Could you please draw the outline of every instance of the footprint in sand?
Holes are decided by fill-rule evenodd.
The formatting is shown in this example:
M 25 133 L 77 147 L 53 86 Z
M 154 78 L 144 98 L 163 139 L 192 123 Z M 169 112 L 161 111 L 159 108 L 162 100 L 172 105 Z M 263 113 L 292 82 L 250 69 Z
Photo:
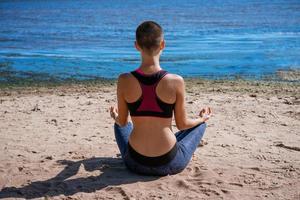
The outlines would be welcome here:
M 121 187 L 112 186 L 110 186 L 105 189 L 107 192 L 111 192 L 120 194 L 123 198 L 124 200 L 128 200 L 130 199 L 129 195 L 124 189 L 121 185 Z
M 181 180 L 176 180 L 175 183 L 176 187 L 181 188 L 185 188 L 186 189 L 190 188 L 190 186 L 188 182 L 189 181 L 187 181 L 183 179 L 179 179 Z

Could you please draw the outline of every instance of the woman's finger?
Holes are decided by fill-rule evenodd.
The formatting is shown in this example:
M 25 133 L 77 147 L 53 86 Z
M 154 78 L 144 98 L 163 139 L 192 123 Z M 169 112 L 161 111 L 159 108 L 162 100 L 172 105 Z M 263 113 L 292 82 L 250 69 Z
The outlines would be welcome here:
M 206 110 L 202 109 L 199 114 L 200 117 L 202 117 L 205 111 Z
M 208 110 L 206 106 L 203 111 L 203 116 L 209 115 L 208 114 Z

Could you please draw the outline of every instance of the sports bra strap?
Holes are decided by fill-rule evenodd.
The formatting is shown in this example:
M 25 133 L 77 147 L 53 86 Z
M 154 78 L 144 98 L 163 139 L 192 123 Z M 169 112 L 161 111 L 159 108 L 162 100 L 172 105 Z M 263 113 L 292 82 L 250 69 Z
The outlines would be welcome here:
M 141 70 L 136 70 L 131 72 L 131 74 L 141 83 L 145 85 L 151 85 L 158 84 L 158 83 L 168 72 L 164 70 L 161 70 L 155 73 L 147 75 L 148 74 L 143 74 L 139 71 Z

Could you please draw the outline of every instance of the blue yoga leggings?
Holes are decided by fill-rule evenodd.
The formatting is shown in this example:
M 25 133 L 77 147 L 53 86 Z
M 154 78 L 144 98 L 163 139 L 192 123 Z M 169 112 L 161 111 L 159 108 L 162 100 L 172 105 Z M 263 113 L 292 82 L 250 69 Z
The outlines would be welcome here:
M 168 163 L 160 166 L 153 167 L 144 165 L 139 163 L 135 161 L 129 153 L 128 148 L 128 140 L 133 128 L 132 122 L 128 122 L 125 126 L 122 127 L 115 123 L 114 125 L 114 129 L 116 141 L 118 146 L 123 160 L 128 169 L 137 173 L 147 175 L 157 175 L 162 176 L 170 174 L 175 174 L 180 172 L 184 170 L 184 169 L 188 164 L 192 157 L 192 156 L 200 142 L 204 134 L 206 127 L 206 123 L 200 124 L 192 128 L 186 130 L 178 131 L 175 135 L 177 140 L 178 150 L 176 154 L 175 158 Z

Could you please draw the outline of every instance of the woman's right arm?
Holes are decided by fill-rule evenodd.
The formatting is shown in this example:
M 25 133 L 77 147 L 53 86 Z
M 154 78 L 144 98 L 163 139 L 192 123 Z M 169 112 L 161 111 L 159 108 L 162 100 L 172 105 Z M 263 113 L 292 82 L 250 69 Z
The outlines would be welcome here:
M 179 130 L 183 130 L 191 128 L 204 122 L 208 120 L 208 118 L 200 117 L 200 116 L 196 119 L 188 119 L 187 116 L 185 108 L 185 84 L 183 78 L 179 76 L 176 76 L 179 78 L 176 78 L 176 93 L 175 112 L 174 110 L 175 115 L 175 119 L 176 125 Z M 211 113 L 210 108 L 205 111 L 205 114 L 209 115 Z M 203 111 L 204 110 L 200 111 L 203 112 Z

